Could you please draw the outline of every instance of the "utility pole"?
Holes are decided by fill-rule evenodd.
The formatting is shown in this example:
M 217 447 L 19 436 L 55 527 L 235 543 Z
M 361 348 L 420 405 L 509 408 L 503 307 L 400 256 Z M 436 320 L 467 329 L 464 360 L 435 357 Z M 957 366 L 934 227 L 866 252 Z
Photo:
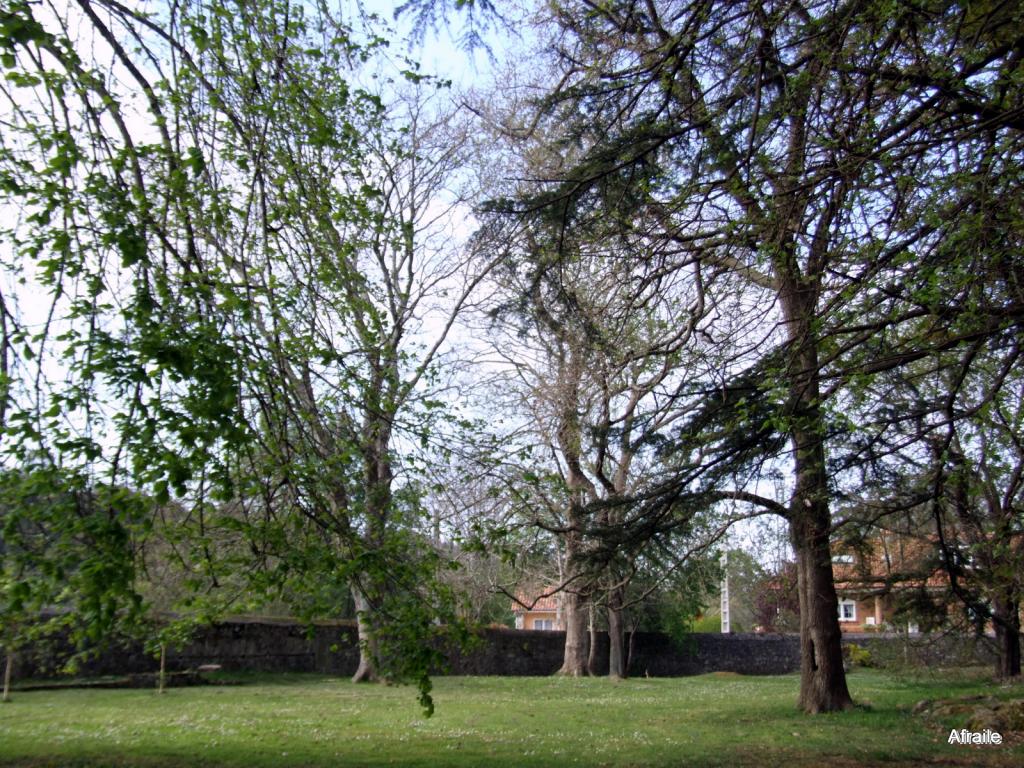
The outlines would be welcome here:
M 723 572 L 723 577 L 721 589 L 721 607 L 720 611 L 721 617 L 721 633 L 726 634 L 731 633 L 729 605 L 730 604 L 729 593 L 729 585 L 727 565 L 727 553 L 723 553 L 721 560 L 721 565 Z

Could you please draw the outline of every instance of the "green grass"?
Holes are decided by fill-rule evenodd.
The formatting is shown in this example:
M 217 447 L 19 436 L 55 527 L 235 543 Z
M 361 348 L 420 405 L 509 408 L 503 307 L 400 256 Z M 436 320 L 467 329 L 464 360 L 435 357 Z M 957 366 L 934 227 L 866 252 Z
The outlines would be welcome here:
M 147 690 L 68 690 L 19 692 L 12 703 L 0 706 L 0 765 L 35 766 L 577 766 L 744 766 L 958 765 L 1024 766 L 1024 746 L 964 747 L 945 743 L 950 729 L 967 723 L 927 721 L 909 711 L 918 700 L 991 693 L 1004 696 L 1024 696 L 1023 688 L 997 688 L 978 676 L 905 678 L 859 669 L 849 676 L 852 693 L 862 706 L 849 713 L 809 717 L 795 711 L 798 677 L 746 677 L 717 675 L 672 679 L 634 679 L 617 683 L 601 679 L 439 677 L 435 682 L 436 716 L 425 720 L 409 687 L 355 686 L 346 680 L 303 675 L 253 677 L 244 685 L 171 689 L 164 697 Z

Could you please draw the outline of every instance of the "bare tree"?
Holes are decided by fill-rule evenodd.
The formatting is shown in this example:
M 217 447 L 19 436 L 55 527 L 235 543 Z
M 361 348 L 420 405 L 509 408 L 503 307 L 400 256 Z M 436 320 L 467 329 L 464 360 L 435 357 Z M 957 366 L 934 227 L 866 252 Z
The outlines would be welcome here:
M 597 600 L 606 607 L 612 646 L 610 675 L 625 676 L 622 613 L 637 554 L 622 547 L 595 546 L 594 532 L 620 528 L 632 495 L 640 492 L 662 469 L 654 446 L 693 404 L 677 396 L 690 365 L 707 364 L 686 355 L 705 316 L 705 285 L 700 275 L 660 274 L 625 252 L 640 245 L 569 228 L 557 234 L 539 220 L 523 224 L 509 242 L 507 267 L 499 271 L 496 316 L 504 321 L 496 330 L 495 352 L 513 374 L 511 407 L 525 413 L 524 433 L 540 443 L 532 459 L 555 470 L 564 494 L 538 495 L 534 523 L 555 533 L 566 557 L 559 582 L 567 636 L 563 674 L 583 675 L 587 665 L 585 600 Z

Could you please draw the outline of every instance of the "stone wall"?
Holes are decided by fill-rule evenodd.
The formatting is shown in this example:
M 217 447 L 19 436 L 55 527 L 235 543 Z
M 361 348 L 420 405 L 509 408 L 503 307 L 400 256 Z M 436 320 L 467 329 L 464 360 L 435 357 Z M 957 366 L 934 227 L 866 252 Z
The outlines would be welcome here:
M 355 622 L 324 622 L 309 628 L 285 621 L 233 621 L 205 627 L 187 647 L 168 652 L 168 670 L 185 670 L 205 664 L 219 664 L 225 671 L 306 672 L 351 675 L 359 662 Z M 797 671 L 800 665 L 798 637 L 792 635 L 722 634 L 690 634 L 678 640 L 656 633 L 638 633 L 632 640 L 631 676 L 682 676 L 724 671 L 753 675 L 782 674 Z M 447 674 L 524 676 L 551 675 L 561 666 L 564 632 L 491 628 L 480 631 L 472 648 L 448 653 Z M 951 637 L 862 636 L 844 636 L 844 643 L 854 643 L 868 650 L 876 666 L 989 664 L 992 660 L 991 649 L 984 641 Z M 86 676 L 154 672 L 158 663 L 136 643 L 124 643 L 83 664 L 80 672 Z M 19 665 L 18 676 L 37 676 L 53 669 L 63 652 L 57 647 L 39 659 L 23 658 Z M 598 633 L 597 669 L 607 670 L 608 640 L 605 633 Z
M 661 634 L 639 633 L 634 646 L 631 675 L 682 676 L 721 671 L 750 675 L 770 675 L 794 672 L 800 669 L 799 642 L 797 636 L 757 634 L 690 634 L 680 642 Z
M 994 666 L 996 652 L 993 639 L 989 637 L 939 633 L 911 635 L 901 634 L 858 633 L 843 635 L 844 645 L 856 645 L 868 652 L 868 663 L 872 666 L 889 669 L 919 667 L 924 668 L 978 666 Z

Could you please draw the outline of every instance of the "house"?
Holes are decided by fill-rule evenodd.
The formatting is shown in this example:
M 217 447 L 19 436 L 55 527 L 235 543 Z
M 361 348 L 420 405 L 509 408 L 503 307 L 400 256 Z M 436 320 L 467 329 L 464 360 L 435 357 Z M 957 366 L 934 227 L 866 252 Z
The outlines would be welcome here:
M 853 545 L 832 542 L 832 565 L 840 630 L 845 633 L 896 631 L 912 634 L 950 626 L 963 628 L 977 624 L 969 609 L 953 596 L 949 577 L 943 564 L 937 539 L 926 535 L 918 537 L 882 532 Z M 765 581 L 757 598 L 758 623 L 754 631 L 793 631 L 793 620 L 798 621 L 795 563 L 786 563 L 779 573 Z M 994 631 L 990 620 L 984 628 L 987 633 Z M 1024 625 L 1024 606 L 1021 606 L 1021 618 Z
M 565 627 L 561 607 L 561 593 L 538 597 L 539 591 L 534 593 L 523 592 L 517 593 L 516 598 L 512 605 L 516 629 L 537 630 L 553 630 L 564 631 Z
M 833 571 L 838 600 L 839 623 L 842 632 L 858 632 L 897 629 L 914 634 L 920 630 L 919 621 L 900 617 L 900 608 L 915 602 L 919 604 L 942 602 L 936 599 L 950 591 L 948 578 L 937 558 L 933 542 L 884 532 L 854 549 L 838 546 L 833 557 Z

